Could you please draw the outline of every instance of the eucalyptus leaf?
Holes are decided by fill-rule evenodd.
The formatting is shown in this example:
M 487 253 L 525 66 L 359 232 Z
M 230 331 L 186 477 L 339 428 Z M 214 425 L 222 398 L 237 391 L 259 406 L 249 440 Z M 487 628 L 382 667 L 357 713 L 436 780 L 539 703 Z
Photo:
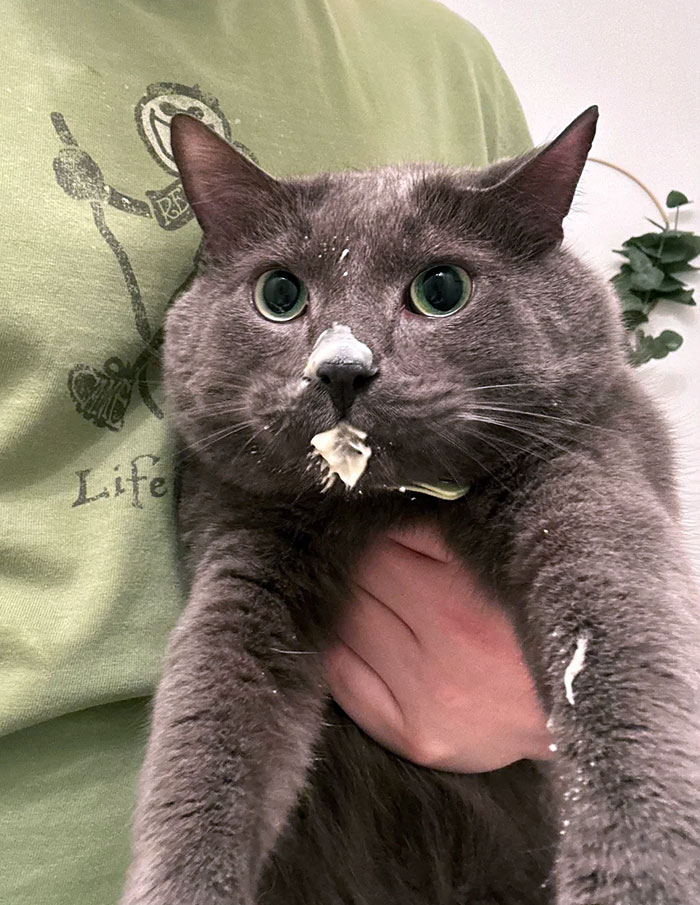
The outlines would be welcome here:
M 626 329 L 630 330 L 648 322 L 648 317 L 642 310 L 633 310 L 629 309 L 624 311 L 622 315 L 622 322 Z
M 633 245 L 628 247 L 628 256 L 630 265 L 635 271 L 642 272 L 648 272 L 654 269 L 654 264 L 643 250 L 636 246 Z
M 695 306 L 694 293 L 693 289 L 681 289 L 666 293 L 661 296 L 664 300 L 671 301 L 690 306 Z
M 672 276 L 665 274 L 661 284 L 657 287 L 659 292 L 672 292 L 684 288 L 684 283 Z
M 664 278 L 664 273 L 659 269 L 652 266 L 647 270 L 634 273 L 631 278 L 630 283 L 630 287 L 634 289 L 651 290 L 658 289 Z
M 672 273 L 688 271 L 696 271 L 700 270 L 697 266 L 694 266 L 684 261 L 677 262 L 666 262 L 663 269 L 668 273 Z
M 648 300 L 635 293 L 630 287 L 630 275 L 627 273 L 619 273 L 610 280 L 620 300 L 623 311 L 634 310 L 647 312 L 650 306 Z
M 681 192 L 673 190 L 668 195 L 666 201 L 666 206 L 669 208 L 675 208 L 690 203 L 688 198 Z
M 621 295 L 621 300 L 623 311 L 640 311 L 648 314 L 650 310 L 653 306 L 646 297 L 642 297 L 630 291 L 628 291 Z
M 659 244 L 669 238 L 681 237 L 694 234 L 690 232 L 669 227 L 660 227 L 658 232 L 649 232 L 631 237 L 621 244 L 624 246 L 631 244 L 648 245 L 654 246 Z
M 689 234 L 683 234 L 675 236 L 668 236 L 662 247 L 659 248 L 657 253 L 658 261 L 665 263 L 669 262 L 688 261 L 700 254 L 700 237 Z
M 658 340 L 653 340 L 650 346 L 650 353 L 652 358 L 656 359 L 660 359 L 664 358 L 668 355 L 670 350 L 667 348 L 665 344 Z
M 651 251 L 657 249 L 663 242 L 663 232 L 657 233 L 646 233 L 639 236 L 632 237 L 623 243 L 623 248 L 630 246 L 634 246 Z
M 645 335 L 641 329 L 637 329 L 634 334 L 635 338 L 634 342 L 629 344 L 628 351 L 628 356 L 630 363 L 634 366 L 638 366 L 647 362 L 653 357 L 652 344 L 652 338 Z
M 618 273 L 613 276 L 610 281 L 616 286 L 621 285 L 629 285 L 630 275 L 632 271 L 629 265 L 622 265 Z
M 666 348 L 670 351 L 675 351 L 683 344 L 683 338 L 679 334 L 671 330 L 663 330 L 657 339 L 665 344 Z

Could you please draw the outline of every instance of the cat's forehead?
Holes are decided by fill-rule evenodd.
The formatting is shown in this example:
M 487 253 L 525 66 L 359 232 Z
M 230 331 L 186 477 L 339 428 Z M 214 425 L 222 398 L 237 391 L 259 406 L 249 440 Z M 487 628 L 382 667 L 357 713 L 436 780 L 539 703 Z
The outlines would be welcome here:
M 470 172 L 433 165 L 407 164 L 362 171 L 351 171 L 329 174 L 299 223 L 305 241 L 311 240 L 310 249 L 322 269 L 329 253 L 350 248 L 354 262 L 351 272 L 363 261 L 368 268 L 380 262 L 385 277 L 394 269 L 414 268 L 426 258 L 454 255 L 475 240 L 469 202 L 464 199 L 472 186 Z
M 388 225 L 402 218 L 414 216 L 418 208 L 427 208 L 426 201 L 429 197 L 429 186 L 446 177 L 445 171 L 436 167 L 415 165 L 390 166 L 363 171 L 348 171 L 329 175 L 324 194 L 317 210 L 317 222 L 322 223 L 340 219 L 362 223 L 371 220 Z
M 423 170 L 409 165 L 384 167 L 361 171 L 352 171 L 331 175 L 330 185 L 335 188 L 336 192 L 350 202 L 363 203 L 374 202 L 379 204 L 386 203 L 396 203 L 409 201 L 417 185 L 423 178 Z

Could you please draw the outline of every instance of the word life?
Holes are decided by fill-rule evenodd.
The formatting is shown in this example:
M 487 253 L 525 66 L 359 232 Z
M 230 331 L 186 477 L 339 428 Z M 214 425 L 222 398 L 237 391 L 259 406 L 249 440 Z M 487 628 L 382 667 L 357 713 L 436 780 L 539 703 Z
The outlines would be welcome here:
M 77 496 L 72 504 L 72 508 L 104 500 L 111 500 L 126 494 L 130 495 L 131 506 L 138 509 L 144 509 L 143 500 L 149 498 L 163 498 L 168 492 L 167 480 L 164 476 L 153 474 L 153 467 L 157 465 L 161 457 L 149 454 L 143 454 L 135 457 L 123 471 L 121 465 L 114 466 L 107 482 L 91 476 L 94 470 L 90 468 L 74 472 L 78 480 Z

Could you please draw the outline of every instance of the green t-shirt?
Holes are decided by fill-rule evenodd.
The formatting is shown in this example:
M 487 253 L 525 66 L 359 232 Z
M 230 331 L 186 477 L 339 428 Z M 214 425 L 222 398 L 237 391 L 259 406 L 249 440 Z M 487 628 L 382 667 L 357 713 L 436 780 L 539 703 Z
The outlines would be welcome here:
M 279 176 L 413 160 L 479 165 L 529 148 L 528 131 L 513 91 L 484 37 L 445 8 L 428 0 L 130 0 L 11 0 L 3 5 L 0 212 L 3 258 L 0 276 L 0 897 L 1 905 L 113 905 L 118 899 L 128 854 L 130 817 L 153 689 L 166 639 L 183 604 L 173 527 L 172 446 L 158 381 L 159 328 L 169 299 L 191 270 L 201 235 L 183 194 L 169 146 L 169 120 L 175 111 L 189 111 L 253 153 L 262 166 Z

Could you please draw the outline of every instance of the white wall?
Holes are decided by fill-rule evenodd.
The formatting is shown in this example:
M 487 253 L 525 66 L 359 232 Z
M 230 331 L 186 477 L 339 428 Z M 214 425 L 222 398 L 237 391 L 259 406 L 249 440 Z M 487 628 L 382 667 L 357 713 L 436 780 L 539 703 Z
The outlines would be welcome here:
M 678 189 L 697 202 L 683 212 L 678 226 L 700 232 L 700 17 L 695 0 L 521 0 L 444 0 L 445 4 L 474 24 L 489 40 L 519 94 L 535 143 L 540 144 L 556 136 L 578 113 L 595 102 L 600 107 L 600 118 L 592 155 L 612 161 L 636 174 L 663 203 L 669 190 Z M 673 328 L 685 338 L 680 350 L 640 368 L 643 379 L 670 417 L 679 450 L 681 487 L 690 551 L 700 576 L 700 318 L 698 310 L 670 304 L 655 310 L 649 332 Z M 643 218 L 660 219 L 648 197 L 626 178 L 598 164 L 588 162 L 573 209 L 566 223 L 567 242 L 579 255 L 610 277 L 622 260 L 610 251 L 628 237 L 654 228 Z M 700 273 L 681 277 L 695 286 L 700 306 Z

